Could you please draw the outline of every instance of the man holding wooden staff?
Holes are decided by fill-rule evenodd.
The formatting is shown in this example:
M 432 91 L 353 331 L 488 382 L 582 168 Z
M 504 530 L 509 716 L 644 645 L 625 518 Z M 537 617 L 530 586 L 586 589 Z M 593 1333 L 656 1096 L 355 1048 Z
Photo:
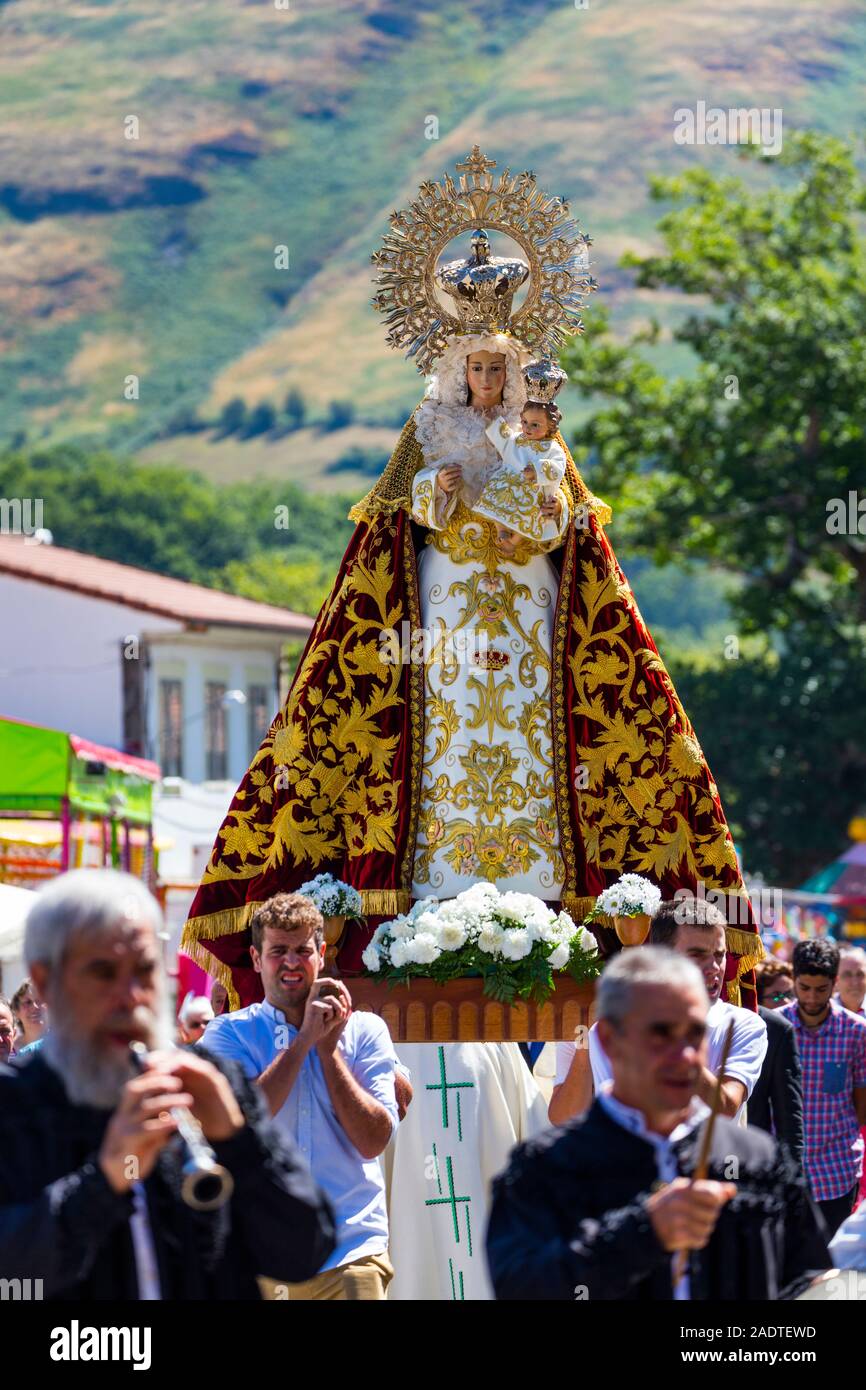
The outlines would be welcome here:
M 515 1149 L 507 1171 L 497 1179 L 486 1245 L 492 1281 L 499 1299 L 775 1300 L 804 1273 L 829 1267 L 824 1228 L 796 1166 L 770 1136 L 723 1117 L 718 1093 L 711 1108 L 697 1096 L 706 1061 L 706 1023 L 709 1001 L 701 972 L 692 961 L 660 946 L 621 953 L 606 969 L 597 988 L 598 1032 L 613 1073 L 586 1114 Z

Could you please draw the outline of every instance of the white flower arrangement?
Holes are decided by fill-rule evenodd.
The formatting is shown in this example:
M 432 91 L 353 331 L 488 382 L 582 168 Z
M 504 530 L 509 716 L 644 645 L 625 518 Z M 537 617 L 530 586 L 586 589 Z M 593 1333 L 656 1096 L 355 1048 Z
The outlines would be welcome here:
M 651 917 L 655 915 L 661 902 L 661 890 L 648 879 L 636 874 L 626 874 L 598 895 L 592 915 L 605 914 L 612 917 L 632 917 L 645 914 Z
M 566 971 L 578 982 L 594 978 L 601 970 L 594 936 L 583 926 L 577 925 L 566 911 L 557 913 L 533 895 L 510 892 L 500 894 L 493 884 L 479 882 L 442 905 L 433 897 L 416 902 L 409 912 L 379 925 L 361 958 L 369 974 L 395 982 L 426 976 L 442 983 L 466 975 L 482 975 L 485 993 L 506 1003 L 520 995 L 541 1002 L 554 990 L 553 972 Z
M 336 916 L 357 917 L 361 914 L 362 902 L 360 893 L 353 887 L 329 874 L 320 874 L 302 885 L 297 891 L 309 898 L 324 916 Z

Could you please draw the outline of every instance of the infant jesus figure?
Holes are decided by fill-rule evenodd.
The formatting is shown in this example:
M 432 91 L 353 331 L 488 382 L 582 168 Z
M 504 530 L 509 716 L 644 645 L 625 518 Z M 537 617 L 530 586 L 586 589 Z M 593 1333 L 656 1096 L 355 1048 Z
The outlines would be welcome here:
M 527 401 L 521 412 L 521 431 L 515 434 L 502 416 L 493 421 L 485 432 L 502 457 L 503 466 L 489 479 L 473 509 L 497 524 L 497 546 L 506 553 L 512 553 L 522 537 L 546 545 L 558 543 L 567 517 L 568 504 L 561 486 L 566 466 L 565 452 L 554 439 L 562 416 L 553 402 Z

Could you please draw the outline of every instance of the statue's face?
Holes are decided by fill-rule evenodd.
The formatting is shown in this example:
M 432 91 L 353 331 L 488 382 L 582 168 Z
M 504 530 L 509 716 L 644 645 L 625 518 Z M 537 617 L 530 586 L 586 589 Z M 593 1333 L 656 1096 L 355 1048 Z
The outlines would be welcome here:
M 501 403 L 506 375 L 506 361 L 504 353 L 481 350 L 468 354 L 466 361 L 466 379 L 471 395 L 470 404 L 477 407 L 485 407 Z

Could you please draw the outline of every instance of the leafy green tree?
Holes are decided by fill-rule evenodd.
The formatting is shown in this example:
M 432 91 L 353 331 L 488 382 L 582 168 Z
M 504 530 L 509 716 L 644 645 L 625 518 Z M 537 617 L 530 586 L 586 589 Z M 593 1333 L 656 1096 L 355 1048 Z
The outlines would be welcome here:
M 288 430 L 293 431 L 301 429 L 304 424 L 306 416 L 306 403 L 302 394 L 297 388 L 291 388 L 286 396 L 283 408 L 283 413 Z
M 230 562 L 216 579 L 219 587 L 264 603 L 272 604 L 312 616 L 316 614 L 330 591 L 334 578 L 334 570 L 315 556 L 295 558 L 276 555 L 272 552 L 259 552 L 248 559 Z
M 182 405 L 170 416 L 164 431 L 165 437 L 172 437 L 180 434 L 197 433 L 207 428 L 207 424 L 199 417 L 196 407 L 191 405 Z
M 157 464 L 142 464 L 103 452 L 91 453 L 79 447 L 62 446 L 43 451 L 7 451 L 0 454 L 0 496 L 42 498 L 45 525 L 53 532 L 54 544 L 200 583 L 213 583 L 231 561 L 246 561 L 262 550 L 282 559 L 294 556 L 301 563 L 315 557 L 334 574 L 353 528 L 346 518 L 349 502 L 347 497 L 305 494 L 299 487 L 261 479 L 222 488 L 195 472 Z
M 325 430 L 330 432 L 344 428 L 351 424 L 355 417 L 355 407 L 351 401 L 334 400 L 330 402 L 324 424 Z
M 694 353 L 694 371 L 667 380 L 652 362 L 657 322 L 622 343 L 611 337 L 604 315 L 587 316 L 587 335 L 565 355 L 570 377 L 599 406 L 575 437 L 576 455 L 596 490 L 614 502 L 617 545 L 662 563 L 703 558 L 731 574 L 732 638 L 690 683 L 683 669 L 678 677 L 697 696 L 692 715 L 734 823 L 745 835 L 746 866 L 794 882 L 845 840 L 846 821 L 862 799 L 866 764 L 861 718 L 845 693 L 866 695 L 866 528 L 848 502 L 863 484 L 866 417 L 866 187 L 848 146 L 832 137 L 788 133 L 779 157 L 748 156 L 773 167 L 768 186 L 742 180 L 704 167 L 652 182 L 653 197 L 673 204 L 657 224 L 664 247 L 660 254 L 624 258 L 642 288 L 680 291 L 689 310 L 672 335 Z M 764 794 L 756 797 L 755 776 L 763 778 Z M 843 500 L 846 522 L 837 524 Z
M 273 406 L 267 402 L 261 402 L 250 411 L 243 432 L 244 437 L 251 438 L 270 432 L 274 429 L 276 421 L 276 413 Z
M 693 721 L 712 770 L 717 777 L 732 832 L 747 871 L 761 870 L 771 884 L 792 885 L 803 882 L 810 872 L 835 858 L 845 845 L 848 819 L 863 803 L 864 774 L 863 711 L 866 706 L 866 669 L 843 648 L 805 641 L 768 655 L 747 655 L 717 663 L 667 659 L 680 696 Z
M 247 419 L 247 408 L 245 402 L 238 396 L 227 401 L 219 416 L 219 431 L 225 437 L 239 434 L 243 432 Z

